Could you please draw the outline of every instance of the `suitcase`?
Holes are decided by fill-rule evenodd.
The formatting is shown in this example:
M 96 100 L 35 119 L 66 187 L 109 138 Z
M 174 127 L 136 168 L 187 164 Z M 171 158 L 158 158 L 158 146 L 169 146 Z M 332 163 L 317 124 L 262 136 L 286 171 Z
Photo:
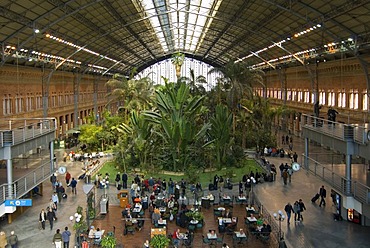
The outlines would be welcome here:
M 320 195 L 318 193 L 310 200 L 314 203 L 319 199 Z
M 214 189 L 214 184 L 210 183 L 209 186 L 209 191 L 213 191 Z

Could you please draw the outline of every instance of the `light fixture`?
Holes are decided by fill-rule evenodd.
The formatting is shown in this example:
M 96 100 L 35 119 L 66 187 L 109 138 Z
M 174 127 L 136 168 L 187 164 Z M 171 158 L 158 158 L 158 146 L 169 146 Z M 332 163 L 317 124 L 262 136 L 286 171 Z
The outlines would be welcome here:
M 37 34 L 40 33 L 40 30 L 36 28 L 35 30 L 34 28 L 34 32 Z

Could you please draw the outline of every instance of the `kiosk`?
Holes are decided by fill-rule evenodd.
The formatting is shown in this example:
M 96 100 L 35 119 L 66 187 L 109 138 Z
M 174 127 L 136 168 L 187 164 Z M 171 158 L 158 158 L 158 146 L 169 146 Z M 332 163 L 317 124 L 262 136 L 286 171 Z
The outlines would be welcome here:
M 129 203 L 129 194 L 128 190 L 120 190 L 118 194 L 117 193 L 117 197 L 120 201 L 120 207 L 122 208 L 126 208 L 126 207 Z

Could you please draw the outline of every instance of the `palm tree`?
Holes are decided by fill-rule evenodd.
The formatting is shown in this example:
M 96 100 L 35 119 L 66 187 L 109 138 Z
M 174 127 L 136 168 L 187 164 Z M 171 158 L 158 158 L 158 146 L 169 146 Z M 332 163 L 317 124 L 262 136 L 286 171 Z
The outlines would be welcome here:
M 185 55 L 184 54 L 180 52 L 177 52 L 172 55 L 171 60 L 172 63 L 175 67 L 176 71 L 176 75 L 178 79 L 180 78 L 181 74 L 181 68 L 183 64 L 185 59 Z
M 127 77 L 116 74 L 105 85 L 112 90 L 108 94 L 109 99 L 108 104 L 116 101 L 120 102 L 125 113 L 126 119 L 127 120 L 129 112 L 134 109 L 139 111 L 143 109 L 147 109 L 150 105 L 149 104 L 154 92 L 153 84 L 149 78 L 150 77 L 137 78 L 133 78 L 136 70 L 134 69 L 131 73 L 129 77 Z
M 188 84 L 190 88 L 190 93 L 194 95 L 203 95 L 207 92 L 206 91 L 204 87 L 203 84 L 207 84 L 206 78 L 202 75 L 195 77 L 195 74 L 193 69 L 190 69 L 190 77 L 182 77 L 177 80 L 180 82 L 184 82 Z
M 240 108 L 240 101 L 243 97 L 248 98 L 253 97 L 253 85 L 256 83 L 263 84 L 262 72 L 258 71 L 252 71 L 248 65 L 242 62 L 237 63 L 231 60 L 229 60 L 225 66 L 221 68 L 214 68 L 208 73 L 219 73 L 223 76 L 218 81 L 223 84 L 223 88 L 227 91 L 227 103 L 232 112 L 233 116 L 233 132 L 235 135 L 236 120 L 236 116 L 237 112 Z

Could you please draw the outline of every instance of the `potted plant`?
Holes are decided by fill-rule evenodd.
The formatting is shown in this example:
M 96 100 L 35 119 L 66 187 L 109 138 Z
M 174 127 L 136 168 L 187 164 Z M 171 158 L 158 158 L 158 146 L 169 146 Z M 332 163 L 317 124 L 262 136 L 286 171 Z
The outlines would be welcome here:
M 162 235 L 156 235 L 151 239 L 150 243 L 150 247 L 155 248 L 166 248 L 168 247 L 170 243 L 170 239 L 164 235 L 160 234 Z
M 112 235 L 107 235 L 103 237 L 101 241 L 101 246 L 104 248 L 115 248 L 116 246 L 117 241 L 115 237 Z
M 202 222 L 204 218 L 204 217 L 203 213 L 195 210 L 194 211 L 190 211 L 186 213 L 186 216 L 193 220 L 200 222 Z

